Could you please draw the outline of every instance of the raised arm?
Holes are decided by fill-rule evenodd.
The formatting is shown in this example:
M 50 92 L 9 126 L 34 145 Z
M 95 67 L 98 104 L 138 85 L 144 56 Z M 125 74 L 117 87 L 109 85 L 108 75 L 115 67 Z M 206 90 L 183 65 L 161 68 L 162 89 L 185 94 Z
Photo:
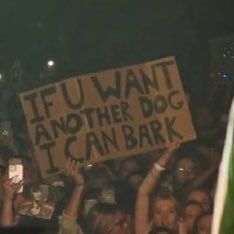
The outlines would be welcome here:
M 64 213 L 60 221 L 60 229 L 59 234 L 78 234 L 82 233 L 81 229 L 77 223 L 78 209 L 79 211 L 82 195 L 84 190 L 85 182 L 84 178 L 80 171 L 78 163 L 69 159 L 67 165 L 67 173 L 75 183 L 73 191 L 64 211 Z
M 74 188 L 70 199 L 65 209 L 65 214 L 69 216 L 70 217 L 76 218 L 78 214 L 78 210 L 80 206 L 81 197 L 84 189 L 85 181 L 83 176 L 80 172 L 78 163 L 77 163 L 74 161 L 69 160 L 68 164 L 67 165 L 67 170 L 68 176 L 70 176 L 74 182 Z
M 10 180 L 6 174 L 3 179 L 3 185 L 2 183 L 3 191 L 3 204 L 1 216 L 1 226 L 6 227 L 13 226 L 14 224 L 14 216 L 13 205 L 15 196 L 18 190 L 19 190 L 23 183 L 23 181 L 21 181 L 18 183 L 12 183 L 13 178 L 11 179 Z
M 149 197 L 152 192 L 154 188 L 158 183 L 159 180 L 162 173 L 166 168 L 174 152 L 178 147 L 177 145 L 173 147 L 166 150 L 160 158 L 153 166 L 145 178 L 138 191 L 137 200 L 136 199 L 135 220 L 135 233 L 138 234 L 143 234 L 147 233 L 148 230 L 150 225 L 149 218 L 149 203 L 150 197 Z

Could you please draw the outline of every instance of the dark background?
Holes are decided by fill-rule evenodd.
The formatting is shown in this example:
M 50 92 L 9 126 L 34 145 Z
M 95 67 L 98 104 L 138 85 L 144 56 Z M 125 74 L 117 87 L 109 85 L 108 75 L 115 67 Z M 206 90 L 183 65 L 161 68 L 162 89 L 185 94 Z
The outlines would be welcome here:
M 231 35 L 234 31 L 234 0 L 155 0 L 151 1 L 113 0 L 42 0 L 38 1 L 32 0 L 0 0 L 0 77 L 0 88 L 1 114 L 0 119 L 8 119 L 17 118 L 15 111 L 18 107 L 18 93 L 27 90 L 46 84 L 55 82 L 76 75 L 145 62 L 167 56 L 175 56 L 177 60 L 185 90 L 190 93 L 192 98 L 198 102 L 203 102 L 213 88 L 213 78 L 218 79 L 219 66 L 223 61 L 221 48 L 228 40 L 229 44 L 234 42 Z M 47 63 L 50 58 L 55 62 L 55 66 L 49 70 Z M 211 42 L 218 39 L 223 38 L 219 46 Z M 233 59 L 226 68 L 224 63 L 223 70 L 233 67 Z M 230 75 L 232 83 L 227 83 L 233 85 L 233 79 Z M 213 76 L 209 75 L 213 72 Z

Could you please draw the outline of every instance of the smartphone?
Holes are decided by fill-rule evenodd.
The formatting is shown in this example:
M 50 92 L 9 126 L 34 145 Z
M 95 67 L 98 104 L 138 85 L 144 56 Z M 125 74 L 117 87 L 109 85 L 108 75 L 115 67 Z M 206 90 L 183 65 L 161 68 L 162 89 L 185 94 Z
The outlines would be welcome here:
M 10 159 L 9 162 L 9 177 L 10 179 L 13 178 L 12 183 L 17 183 L 22 180 L 23 180 L 23 167 L 21 159 Z M 16 192 L 18 193 L 22 193 L 23 191 L 23 184 L 20 189 Z

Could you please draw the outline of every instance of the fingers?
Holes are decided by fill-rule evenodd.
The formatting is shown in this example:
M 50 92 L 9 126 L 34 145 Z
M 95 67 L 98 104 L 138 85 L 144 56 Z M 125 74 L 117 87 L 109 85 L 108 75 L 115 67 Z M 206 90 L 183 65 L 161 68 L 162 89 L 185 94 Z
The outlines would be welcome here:
M 83 175 L 80 170 L 81 166 L 81 165 L 78 161 L 70 159 L 68 159 L 67 163 L 66 167 L 67 165 L 67 176 L 68 176 L 75 182 L 76 186 L 80 186 L 85 184 Z
M 68 175 L 72 174 L 74 166 L 74 160 L 73 160 L 69 157 L 66 164 L 66 172 Z
M 20 181 L 16 183 L 14 183 L 14 178 L 16 177 L 11 178 L 9 180 L 9 178 L 4 182 L 3 187 L 6 195 L 5 196 L 12 198 L 13 198 L 14 194 L 19 191 L 19 190 L 23 185 L 23 180 Z
M 79 171 L 80 165 L 78 161 L 74 160 L 73 160 L 70 158 L 68 158 L 66 165 L 66 174 L 70 176 L 72 176 L 76 175 Z
M 18 192 L 23 185 L 23 184 L 24 183 L 22 179 L 21 181 L 18 182 L 20 183 L 16 183 L 15 186 L 15 191 Z
M 7 176 L 6 175 L 3 181 L 3 184 L 6 185 L 8 185 L 13 184 L 13 183 L 15 179 L 15 177 L 10 178 Z

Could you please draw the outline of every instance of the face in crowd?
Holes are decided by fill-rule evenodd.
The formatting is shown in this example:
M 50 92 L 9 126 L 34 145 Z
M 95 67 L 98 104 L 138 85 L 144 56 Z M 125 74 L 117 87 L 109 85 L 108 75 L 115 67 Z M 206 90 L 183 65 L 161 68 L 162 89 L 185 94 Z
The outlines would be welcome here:
M 188 202 L 186 206 L 185 205 L 184 216 L 187 228 L 190 233 L 193 229 L 197 219 L 202 215 L 203 211 L 203 210 L 202 206 L 198 203 L 194 201 L 190 201 L 192 202 Z
M 153 222 L 155 226 L 168 228 L 168 229 L 172 230 L 176 230 L 177 228 L 178 215 L 177 206 L 177 202 L 173 197 L 167 198 L 157 198 L 154 200 L 153 209 Z
M 199 171 L 198 165 L 192 160 L 188 158 L 181 158 L 177 163 L 174 172 L 174 174 L 176 181 L 180 183 L 180 184 L 184 184 L 192 180 L 198 175 Z
M 202 207 L 204 212 L 206 213 L 211 211 L 212 205 L 211 198 L 208 192 L 202 191 L 204 190 L 194 189 L 196 190 L 192 190 L 189 194 L 188 197 L 188 201 L 195 201 L 199 203 Z

